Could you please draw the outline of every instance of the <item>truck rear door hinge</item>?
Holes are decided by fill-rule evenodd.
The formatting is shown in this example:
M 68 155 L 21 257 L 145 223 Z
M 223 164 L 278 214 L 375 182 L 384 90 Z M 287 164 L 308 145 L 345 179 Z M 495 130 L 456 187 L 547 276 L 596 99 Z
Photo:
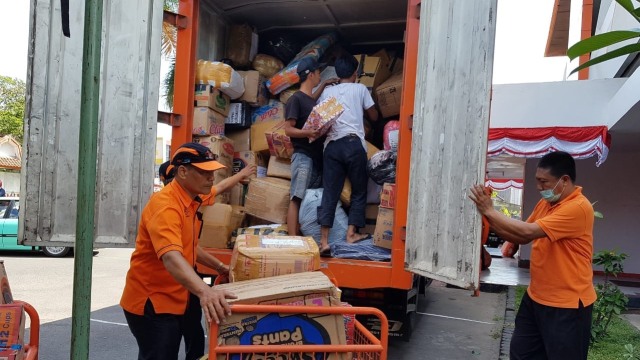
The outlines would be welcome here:
M 186 16 L 171 12 L 172 11 L 164 10 L 163 13 L 163 22 L 165 22 L 175 26 L 179 29 L 186 29 L 188 26 L 188 20 Z
M 182 125 L 182 115 L 174 113 L 170 113 L 159 111 L 158 110 L 157 117 L 157 122 L 159 123 L 163 123 L 172 126 L 177 127 Z

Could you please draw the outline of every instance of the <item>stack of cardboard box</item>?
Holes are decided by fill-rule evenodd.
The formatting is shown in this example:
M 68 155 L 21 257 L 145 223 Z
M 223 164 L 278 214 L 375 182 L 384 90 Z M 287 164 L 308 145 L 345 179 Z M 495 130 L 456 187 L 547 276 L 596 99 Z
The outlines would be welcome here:
M 394 214 L 396 194 L 396 185 L 394 184 L 384 183 L 381 195 L 381 202 L 379 207 L 373 241 L 374 245 L 385 248 L 391 249 L 392 245 L 394 218 Z

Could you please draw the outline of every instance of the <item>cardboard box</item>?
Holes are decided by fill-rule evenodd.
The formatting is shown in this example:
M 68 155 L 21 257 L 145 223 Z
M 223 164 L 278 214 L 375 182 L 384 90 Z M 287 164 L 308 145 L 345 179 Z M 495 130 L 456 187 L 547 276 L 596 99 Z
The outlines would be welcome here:
M 249 151 L 243 151 L 234 153 L 233 169 L 233 173 L 235 174 L 242 170 L 246 166 L 251 164 L 256 165 L 257 169 L 257 176 L 251 176 L 250 178 L 258 177 L 259 178 L 267 176 L 268 159 L 264 159 L 269 157 L 259 152 Z
M 391 73 L 389 69 L 391 59 L 384 49 L 372 55 L 354 55 L 359 62 L 357 82 L 365 85 L 371 91 L 376 88 L 390 77 Z
M 252 121 L 254 124 L 256 123 L 268 121 L 285 121 L 284 108 L 284 104 L 277 100 L 273 100 L 268 104 L 259 108 L 255 109 L 252 115 Z
M 219 135 L 214 135 L 210 136 L 194 136 L 193 139 L 194 142 L 199 143 L 205 146 L 210 149 L 212 153 L 216 156 L 217 161 L 224 165 L 229 169 L 232 169 L 233 166 L 234 154 L 235 153 L 234 148 L 233 141 L 225 136 Z
M 246 186 L 242 184 L 238 183 L 229 191 L 230 195 L 229 204 L 233 206 L 244 206 L 244 199 L 246 190 Z
M 232 176 L 232 168 L 227 168 L 221 169 L 214 171 L 214 185 L 219 183 L 224 180 Z M 227 191 L 216 195 L 215 200 L 216 203 L 229 204 L 230 200 L 230 193 Z
M 226 249 L 232 247 L 230 241 L 232 232 L 236 229 L 242 227 L 245 215 L 243 207 L 239 206 L 234 206 L 216 203 L 214 205 L 202 207 L 202 218 L 203 222 L 202 229 L 199 239 L 199 245 L 203 247 Z
M 393 209 L 395 208 L 396 196 L 396 184 L 384 183 L 382 191 L 380 201 L 380 207 L 386 208 Z
M 0 331 L 0 359 L 15 360 L 23 360 L 25 356 L 24 343 L 25 317 L 23 306 L 18 304 L 4 304 L 0 306 L 0 317 L 2 324 L 2 331 Z
M 279 124 L 279 121 L 265 121 L 263 122 L 258 122 L 254 123 L 251 127 L 251 150 L 256 152 L 263 151 L 269 151 L 269 146 L 265 134 L 278 124 Z
M 286 344 L 346 344 L 344 319 L 342 315 L 307 314 L 283 315 L 274 313 L 268 314 L 248 314 L 234 313 L 220 325 L 218 339 L 218 343 L 226 345 L 237 344 L 243 345 L 256 344 L 264 345 L 269 344 L 275 345 Z M 322 306 L 328 307 L 340 305 L 340 292 L 322 272 L 309 272 L 303 273 L 217 285 L 222 290 L 232 291 L 239 298 L 228 301 L 232 304 L 293 305 Z M 327 359 L 347 359 L 348 357 L 329 355 Z
M 251 109 L 248 104 L 244 103 L 231 103 L 229 113 L 225 120 L 225 130 L 248 129 L 251 125 Z
M 13 299 L 11 290 L 9 284 L 8 277 L 5 268 L 4 264 L 4 260 L 0 260 L 0 289 L 1 295 L 0 300 L 0 304 L 9 304 L 13 303 Z
M 387 80 L 375 89 L 375 98 L 383 118 L 386 118 L 399 115 L 400 111 L 403 77 L 402 73 L 391 76 L 388 80 Z
M 373 244 L 380 247 L 391 249 L 392 243 L 393 234 L 394 216 L 394 210 L 380 207 L 378 213 L 375 231 L 373 237 Z
M 236 238 L 241 235 L 269 235 L 288 236 L 288 230 L 287 225 L 261 224 L 251 224 L 252 215 L 247 215 L 245 219 L 246 219 L 247 225 L 252 227 L 240 228 L 236 229 L 232 232 L 231 237 L 231 242 L 235 245 Z
M 225 116 L 207 107 L 194 107 L 194 115 L 192 133 L 194 135 L 224 135 L 224 126 Z
M 379 210 L 379 205 L 370 204 L 365 207 L 365 226 L 361 232 L 373 235 L 375 232 L 377 219 Z
M 225 136 L 232 140 L 234 145 L 234 149 L 236 152 L 245 151 L 249 151 L 251 148 L 251 129 L 245 129 L 244 130 L 234 131 L 225 132 Z
M 319 270 L 320 264 L 319 249 L 313 237 L 265 235 L 238 235 L 236 239 L 230 263 L 229 277 L 231 282 L 241 281 Z
M 196 107 L 207 107 L 225 116 L 228 116 L 230 108 L 230 100 L 229 96 L 221 92 L 217 89 L 207 84 L 196 84 L 195 89 L 194 102 Z
M 274 156 L 270 156 L 269 163 L 267 171 L 267 176 L 272 177 L 276 177 L 291 180 L 291 160 L 287 159 L 279 158 Z
M 268 145 L 270 154 L 274 157 L 278 157 L 288 159 L 292 157 L 294 149 L 291 140 L 285 133 L 285 121 L 278 122 L 274 127 L 265 132 L 266 141 Z
M 247 213 L 256 217 L 273 222 L 273 223 L 284 224 L 286 221 L 289 203 L 290 189 L 290 181 L 278 178 L 266 177 L 251 180 L 245 200 L 245 208 Z
M 247 102 L 250 105 L 254 107 L 260 107 L 266 105 L 269 97 L 267 87 L 266 89 L 265 83 L 266 79 L 260 75 L 258 71 L 253 70 L 249 71 L 238 71 L 244 80 L 245 91 L 243 95 L 239 100 Z

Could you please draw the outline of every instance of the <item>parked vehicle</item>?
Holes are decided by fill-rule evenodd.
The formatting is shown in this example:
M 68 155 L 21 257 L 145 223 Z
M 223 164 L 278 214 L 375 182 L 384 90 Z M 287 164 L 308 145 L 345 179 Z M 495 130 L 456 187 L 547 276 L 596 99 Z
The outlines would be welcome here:
M 18 243 L 18 218 L 20 203 L 19 197 L 0 197 L 0 233 L 1 235 L 0 250 L 31 251 L 41 251 L 46 255 L 52 257 L 63 257 L 69 254 L 72 249 L 71 247 L 55 246 L 42 246 L 44 247 L 23 245 Z

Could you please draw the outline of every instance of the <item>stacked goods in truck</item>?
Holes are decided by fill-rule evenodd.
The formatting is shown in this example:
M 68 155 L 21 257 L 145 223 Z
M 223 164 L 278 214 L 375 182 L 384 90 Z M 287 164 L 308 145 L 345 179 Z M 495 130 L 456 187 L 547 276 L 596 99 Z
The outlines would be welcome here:
M 257 54 L 252 63 L 252 67 L 262 76 L 266 78 L 270 78 L 276 74 L 285 67 L 282 61 L 272 56 L 264 54 Z
M 320 345 L 325 344 L 342 345 L 346 344 L 345 323 L 342 315 L 309 314 L 252 314 L 234 313 L 220 325 L 218 335 L 218 343 L 224 345 Z M 327 307 L 334 306 L 341 306 L 340 297 L 340 290 L 333 285 L 327 276 L 319 272 L 308 272 L 218 285 L 221 290 L 227 290 L 234 293 L 238 298 L 229 300 L 229 304 L 290 305 L 321 306 Z M 346 356 L 334 355 L 326 359 L 346 359 Z
M 355 56 L 359 63 L 357 82 L 364 84 L 371 92 L 389 78 L 391 74 L 389 67 L 391 60 L 385 50 L 381 50 L 372 55 L 367 55 L 363 54 Z
M 196 84 L 195 87 L 194 102 L 196 107 L 207 107 L 225 116 L 228 116 L 230 108 L 230 97 L 219 90 L 207 84 Z
M 259 178 L 267 176 L 267 166 L 268 162 L 263 154 L 259 152 L 249 151 L 243 151 L 234 153 L 233 168 L 233 173 L 236 174 L 237 173 L 247 166 L 252 164 L 256 165 L 257 171 L 256 176 L 251 175 L 251 179 L 257 177 Z
M 291 180 L 291 159 L 280 158 L 275 156 L 270 157 L 267 172 L 267 176 L 272 177 L 276 177 Z
M 232 24 L 229 28 L 227 42 L 226 53 L 226 57 L 231 60 L 234 66 L 240 68 L 245 68 L 252 64 L 250 63 L 256 55 L 258 46 L 258 36 L 254 33 L 252 28 L 247 24 L 237 25 L 239 24 Z
M 286 223 L 287 214 L 289 203 L 290 185 L 290 181 L 278 178 L 267 177 L 254 179 L 249 184 L 248 191 L 245 200 L 245 208 L 247 213 L 259 218 L 270 221 L 273 223 L 282 224 Z
M 396 194 L 396 184 L 386 183 L 383 186 L 375 231 L 373 237 L 373 244 L 380 247 L 391 249 L 393 234 L 394 214 Z
M 203 60 L 198 60 L 196 68 L 196 83 L 203 84 L 208 84 L 218 89 L 229 96 L 233 100 L 237 99 L 243 95 L 244 91 L 244 81 L 240 75 L 229 65 L 219 62 L 214 62 Z
M 0 317 L 2 320 L 2 330 L 0 333 L 0 359 L 17 360 L 21 360 L 25 357 L 24 343 L 25 315 L 23 306 L 19 304 L 4 304 L 0 306 Z
M 269 149 L 265 134 L 267 132 L 280 123 L 279 119 L 274 121 L 270 121 L 258 122 L 254 123 L 251 127 L 251 150 L 258 152 L 264 151 L 268 151 Z
M 233 164 L 234 154 L 234 145 L 232 140 L 224 136 L 220 135 L 214 135 L 210 136 L 194 136 L 193 141 L 207 147 L 215 156 L 217 161 L 223 165 L 227 167 L 227 170 L 232 168 Z
M 249 151 L 251 147 L 251 129 L 246 129 L 244 130 L 225 132 L 225 136 L 232 140 L 234 145 L 234 149 L 236 152 L 243 151 Z
M 289 159 L 293 156 L 293 145 L 290 138 L 285 134 L 285 129 L 286 121 L 280 121 L 273 127 L 264 133 L 265 135 L 270 154 L 274 157 Z
M 388 150 L 397 151 L 399 142 L 399 133 L 400 125 L 399 121 L 390 121 L 384 126 L 383 137 L 383 142 L 384 150 Z
M 318 130 L 318 137 L 310 137 L 308 141 L 312 142 L 326 134 L 338 118 L 345 110 L 341 103 L 337 101 L 334 97 L 330 97 L 314 106 L 309 116 L 302 129 L 305 130 Z
M 383 185 L 381 197 L 380 206 L 381 207 L 393 209 L 395 208 L 396 198 L 396 184 L 386 183 Z
M 224 128 L 225 116 L 215 111 L 208 107 L 194 107 L 194 113 L 192 131 L 192 135 L 224 135 Z
M 232 130 L 242 129 L 246 129 L 250 127 L 252 122 L 251 117 L 251 111 L 249 105 L 243 102 L 241 103 L 230 103 L 230 109 L 228 115 L 225 120 L 225 131 Z
M 279 101 L 275 100 L 271 100 L 267 105 L 261 107 L 254 110 L 252 116 L 252 123 L 257 123 L 271 121 L 284 121 L 284 105 Z
M 387 183 L 395 183 L 397 152 L 389 150 L 384 150 L 377 153 L 369 159 L 367 166 L 367 172 L 370 178 L 380 185 Z
M 375 88 L 375 99 L 381 114 L 383 118 L 386 118 L 399 115 L 400 111 L 403 77 L 402 73 L 400 73 L 392 76 L 382 84 Z
M 242 96 L 237 100 L 243 101 L 254 107 L 258 107 L 266 105 L 268 101 L 269 95 L 265 85 L 265 77 L 261 75 L 258 71 L 252 70 L 248 71 L 238 71 L 244 81 L 245 90 Z
M 233 248 L 233 243 L 230 241 L 232 232 L 236 229 L 241 227 L 243 223 L 245 215 L 244 210 L 241 206 L 234 206 L 216 203 L 211 206 L 204 206 L 201 208 L 202 214 L 202 229 L 199 238 L 199 245 L 203 247 L 224 249 Z
M 298 91 L 299 91 L 299 87 L 292 87 L 280 93 L 279 99 L 285 106 L 290 97 Z
M 310 237 L 265 235 L 238 235 L 236 239 L 230 263 L 229 277 L 231 282 L 263 278 L 319 270 L 320 264 L 319 249 L 314 239 Z

